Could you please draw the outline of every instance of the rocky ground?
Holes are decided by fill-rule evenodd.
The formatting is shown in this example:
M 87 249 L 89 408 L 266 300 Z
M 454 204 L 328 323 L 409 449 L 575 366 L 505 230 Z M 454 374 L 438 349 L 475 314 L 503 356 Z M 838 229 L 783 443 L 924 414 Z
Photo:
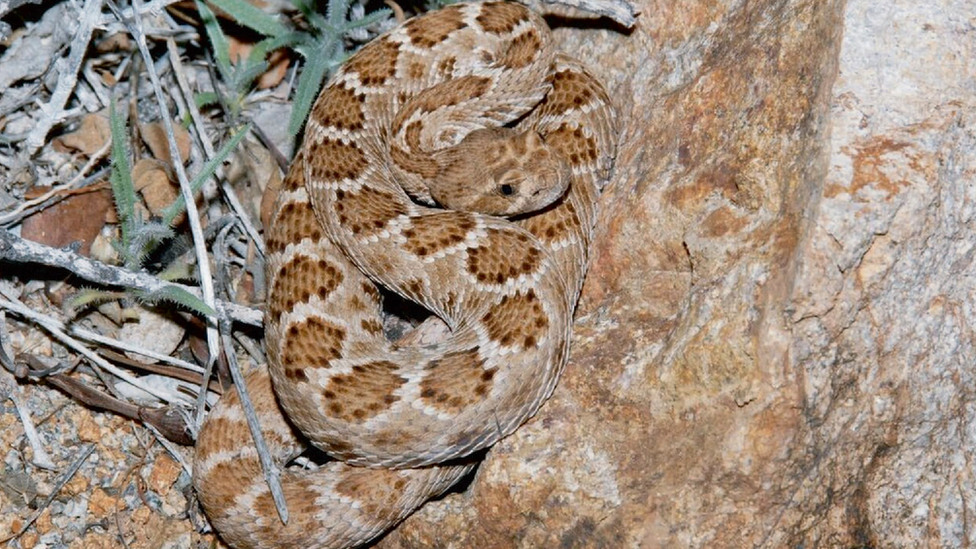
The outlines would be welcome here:
M 644 2 L 633 30 L 608 22 L 553 21 L 561 46 L 590 63 L 616 99 L 623 128 L 615 176 L 605 193 L 593 260 L 578 315 L 571 361 L 554 396 L 531 422 L 494 448 L 465 489 L 429 504 L 377 544 L 377 548 L 967 547 L 976 542 L 976 486 L 972 450 L 976 445 L 976 13 L 968 1 L 795 0 Z M 0 417 L 0 538 L 15 547 L 208 547 L 215 543 L 197 510 L 181 462 L 193 449 L 167 443 L 142 423 L 92 408 L 44 383 L 17 381 L 15 367 L 1 372 Z M 34 99 L 56 103 L 59 78 L 52 58 L 71 55 L 71 38 L 43 20 L 50 11 L 84 8 L 66 3 L 36 6 L 31 24 L 3 17 L 22 36 L 40 35 L 16 79 L 9 69 L 18 36 L 8 35 L 0 49 L 0 133 L 26 137 L 0 143 L 0 223 L 10 233 L 60 246 L 81 240 L 81 254 L 111 261 L 118 228 L 105 182 L 108 172 L 106 91 L 141 74 L 133 40 L 118 22 L 96 25 L 77 89 L 35 148 L 28 137 L 44 118 Z M 1 339 L 9 355 L 41 357 L 41 366 L 64 368 L 93 388 L 109 383 L 127 403 L 143 397 L 53 336 L 48 321 L 69 318 L 64 305 L 85 282 L 56 269 L 42 269 L 0 261 Z M 86 345 L 168 395 L 188 393 L 209 353 L 205 333 L 184 314 L 126 316 L 139 307 L 130 297 L 83 313 L 80 326 L 124 341 L 158 340 L 157 352 L 182 359 L 167 366 L 193 373 L 183 390 L 163 382 L 170 370 L 151 378 L 90 342 Z M 247 217 L 260 227 L 260 193 L 279 149 L 287 157 L 291 146 L 279 121 L 287 119 L 295 61 L 289 56 L 245 106 L 243 114 L 273 136 L 266 142 L 249 136 L 239 161 L 248 177 L 226 170 Z M 176 52 L 193 89 L 210 89 L 198 20 L 174 13 L 175 5 L 152 22 L 150 37 L 165 79 L 182 72 L 168 60 Z M 144 186 L 161 189 L 140 194 L 141 207 L 154 214 L 178 193 L 162 130 L 149 129 L 160 114 L 133 109 Z M 249 306 L 260 302 L 261 281 L 245 226 L 229 228 L 216 274 L 219 298 Z M 260 361 L 260 333 L 245 329 L 235 342 L 243 368 Z M 213 187 L 200 215 L 208 227 L 230 213 L 226 196 Z M 204 111 L 205 130 L 224 144 L 236 128 L 221 112 Z M 184 138 L 192 174 L 208 159 L 194 122 Z M 153 88 L 144 76 L 126 88 L 130 103 L 145 110 Z M 51 236 L 63 225 L 74 227 L 60 241 Z M 193 110 L 175 100 L 180 121 Z

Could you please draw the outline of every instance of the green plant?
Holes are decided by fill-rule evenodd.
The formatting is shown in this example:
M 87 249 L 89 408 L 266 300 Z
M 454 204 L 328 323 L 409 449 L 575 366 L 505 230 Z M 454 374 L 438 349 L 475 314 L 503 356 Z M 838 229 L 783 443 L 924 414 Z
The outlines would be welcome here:
M 120 240 L 114 243 L 125 267 L 131 270 L 138 270 L 149 253 L 162 242 L 173 237 L 173 231 L 169 223 L 142 220 L 141 212 L 136 209 L 137 198 L 131 175 L 131 167 L 129 161 L 130 153 L 126 144 L 126 130 L 124 121 L 117 111 L 115 102 L 113 97 L 110 107 L 110 124 L 112 143 L 110 183 L 117 212 L 120 230 Z
M 162 243 L 174 237 L 173 224 L 186 207 L 182 194 L 162 211 L 159 220 L 143 219 L 141 211 L 135 207 L 138 200 L 131 176 L 130 153 L 126 144 L 126 123 L 117 111 L 114 97 L 110 105 L 110 124 L 112 144 L 110 184 L 119 221 L 120 231 L 119 239 L 113 243 L 125 268 L 134 271 L 141 270 L 146 259 Z M 179 304 L 202 315 L 214 315 L 214 311 L 197 297 L 176 286 L 166 286 L 154 292 L 133 291 L 131 295 L 140 301 L 153 303 L 164 300 Z M 194 195 L 210 177 L 249 131 L 249 126 L 239 131 L 229 139 L 190 182 L 191 191 Z M 76 308 L 92 302 L 123 297 L 117 292 L 88 289 L 78 293 L 72 301 L 72 307 Z M 185 275 L 185 269 L 171 266 L 158 275 L 165 280 L 172 280 Z
M 292 0 L 295 6 L 302 12 L 310 27 L 309 31 L 293 30 L 244 0 L 210 0 L 213 4 L 230 15 L 240 24 L 257 32 L 266 37 L 255 46 L 247 58 L 234 67 L 230 62 L 228 42 L 213 13 L 201 0 L 197 0 L 197 5 L 213 48 L 217 66 L 223 80 L 234 92 L 237 109 L 256 78 L 267 69 L 266 57 L 268 53 L 283 47 L 291 48 L 305 58 L 305 66 L 297 86 L 293 108 L 289 123 L 289 133 L 296 136 L 301 129 L 319 89 L 327 75 L 349 57 L 344 38 L 353 30 L 369 26 L 389 17 L 392 12 L 387 9 L 377 10 L 358 20 L 349 20 L 353 0 L 328 0 L 325 16 L 315 11 L 314 0 Z

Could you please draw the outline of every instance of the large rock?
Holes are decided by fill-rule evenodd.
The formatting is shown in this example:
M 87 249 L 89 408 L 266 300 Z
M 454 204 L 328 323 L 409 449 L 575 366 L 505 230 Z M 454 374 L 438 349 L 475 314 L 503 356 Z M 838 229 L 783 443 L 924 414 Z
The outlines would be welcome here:
M 572 360 L 555 394 L 533 421 L 494 448 L 466 490 L 429 504 L 378 544 L 382 548 L 697 547 L 953 547 L 976 543 L 976 498 L 973 449 L 976 445 L 976 14 L 969 0 L 931 1 L 817 0 L 693 1 L 644 3 L 638 27 L 628 36 L 589 25 L 557 31 L 564 47 L 590 61 L 616 96 L 623 125 L 615 179 L 606 192 L 592 266 L 579 311 Z

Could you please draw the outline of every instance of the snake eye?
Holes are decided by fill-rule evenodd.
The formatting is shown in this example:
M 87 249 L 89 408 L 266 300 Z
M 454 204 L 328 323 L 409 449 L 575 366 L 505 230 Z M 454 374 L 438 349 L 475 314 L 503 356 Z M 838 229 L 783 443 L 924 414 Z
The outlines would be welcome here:
M 499 192 L 500 190 L 501 194 L 506 196 L 510 196 L 514 193 L 514 189 L 512 185 L 508 184 L 503 184 L 499 187 Z

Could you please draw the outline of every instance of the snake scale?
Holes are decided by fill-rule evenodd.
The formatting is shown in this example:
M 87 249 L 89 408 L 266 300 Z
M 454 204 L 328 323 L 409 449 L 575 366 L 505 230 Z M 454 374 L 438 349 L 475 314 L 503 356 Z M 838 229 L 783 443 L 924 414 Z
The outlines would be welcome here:
M 341 548 L 366 543 L 405 518 L 428 499 L 442 493 L 476 466 L 474 453 L 487 448 L 529 419 L 550 395 L 567 360 L 573 313 L 585 272 L 597 201 L 614 159 L 616 134 L 613 110 L 606 90 L 578 61 L 555 51 L 547 24 L 540 17 L 519 4 L 493 2 L 454 5 L 410 20 L 369 43 L 344 63 L 321 92 L 310 114 L 303 142 L 278 193 L 266 236 L 268 290 L 265 325 L 269 367 L 249 374 L 246 383 L 274 458 L 283 465 L 312 445 L 334 458 L 315 470 L 286 467 L 281 480 L 291 517 L 286 526 L 279 521 L 235 392 L 227 393 L 210 413 L 197 439 L 193 481 L 204 509 L 222 538 L 236 548 Z M 390 341 L 384 334 L 380 286 L 426 308 L 451 329 L 442 341 L 421 345 Z

